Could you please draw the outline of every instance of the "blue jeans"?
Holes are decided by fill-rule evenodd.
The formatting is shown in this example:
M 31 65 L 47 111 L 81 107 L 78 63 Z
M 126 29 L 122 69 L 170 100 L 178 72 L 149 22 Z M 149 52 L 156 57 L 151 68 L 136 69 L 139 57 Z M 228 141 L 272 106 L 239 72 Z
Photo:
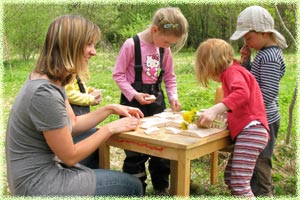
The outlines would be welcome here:
M 143 187 L 141 181 L 137 178 L 133 176 L 126 173 L 116 171 L 101 169 L 94 169 L 94 170 L 96 174 L 96 189 L 95 196 L 142 196 L 143 194 Z
M 90 168 L 94 169 L 96 176 L 96 189 L 95 196 L 107 196 L 105 195 L 112 196 L 142 196 L 143 192 L 142 182 L 137 178 L 129 174 L 111 170 L 99 169 L 98 162 L 99 164 L 99 154 L 98 149 L 89 156 L 80 162 L 82 164 Z M 96 132 L 96 127 L 86 132 L 73 138 L 75 143 L 80 141 L 86 138 Z

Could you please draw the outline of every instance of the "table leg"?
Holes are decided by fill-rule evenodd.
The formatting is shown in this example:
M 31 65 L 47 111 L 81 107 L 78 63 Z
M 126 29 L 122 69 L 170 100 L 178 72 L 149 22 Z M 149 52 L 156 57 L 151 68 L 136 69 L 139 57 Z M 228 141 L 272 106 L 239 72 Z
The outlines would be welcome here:
M 213 185 L 217 184 L 218 178 L 218 151 L 211 153 L 211 160 L 210 158 L 211 166 L 211 170 L 210 181 L 212 185 Z
M 99 151 L 99 168 L 104 169 L 110 169 L 110 148 L 108 144 L 104 143 L 100 146 Z
M 177 184 L 178 176 L 177 178 L 178 170 L 178 162 L 175 160 L 170 160 L 170 168 L 171 172 L 170 177 L 170 194 L 175 195 L 177 190 Z
M 171 160 L 171 182 L 170 193 L 179 196 L 189 196 L 190 190 L 190 160 L 186 159 L 182 160 L 174 161 L 176 160 Z

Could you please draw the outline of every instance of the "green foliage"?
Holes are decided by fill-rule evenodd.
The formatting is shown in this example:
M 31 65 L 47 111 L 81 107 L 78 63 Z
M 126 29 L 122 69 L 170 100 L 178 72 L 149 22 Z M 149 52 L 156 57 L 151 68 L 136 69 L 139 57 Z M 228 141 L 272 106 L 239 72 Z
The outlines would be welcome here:
M 274 175 L 273 173 L 273 180 L 274 182 L 278 182 L 278 181 L 282 180 L 283 176 L 279 173 L 275 173 Z
M 44 40 L 46 31 L 51 19 L 54 17 L 53 13 L 55 13 L 56 6 L 52 7 L 47 5 L 41 4 L 34 5 L 30 4 L 5 4 L 4 7 L 4 28 L 6 38 L 10 48 L 9 51 L 15 55 L 20 55 L 23 59 L 27 60 L 33 57 L 37 53 L 41 46 Z
M 131 21 L 135 21 L 135 23 L 134 24 L 130 23 L 124 24 L 123 22 L 123 26 L 119 31 L 119 33 L 124 40 L 133 36 L 139 32 L 144 30 L 150 23 L 148 16 L 144 16 L 138 13 L 130 13 L 125 17 Z
M 290 105 L 294 90 L 296 86 L 296 79 L 297 69 L 296 60 L 294 56 L 294 54 L 285 54 L 286 67 L 286 71 L 284 76 L 281 81 L 279 93 L 279 97 L 280 112 L 282 119 L 280 122 L 280 126 L 279 133 L 280 134 L 285 137 L 287 132 L 288 122 L 289 105 Z M 296 132 L 295 126 L 298 121 L 295 117 L 294 117 L 292 133 L 295 134 Z
M 24 59 L 30 59 L 38 52 L 41 47 L 48 26 L 53 19 L 61 15 L 70 14 L 79 14 L 96 23 L 100 28 L 103 36 L 99 47 L 112 51 L 119 48 L 122 43 L 128 38 L 144 30 L 151 22 L 154 12 L 161 7 L 172 6 L 179 7 L 189 22 L 189 35 L 186 46 L 187 49 L 191 48 L 195 49 L 203 40 L 213 37 L 229 40 L 230 37 L 235 30 L 237 17 L 240 11 L 250 5 L 245 3 L 220 3 L 216 4 L 212 3 L 184 3 L 180 2 L 164 3 L 152 3 L 148 4 L 142 3 L 128 3 L 124 4 L 104 2 L 81 2 L 55 3 L 49 4 L 34 2 L 36 3 L 4 3 L 3 9 L 4 23 L 4 39 L 9 45 L 10 57 L 20 56 Z M 279 11 L 286 26 L 293 36 L 296 37 L 296 4 L 286 4 L 282 3 L 278 5 Z M 267 9 L 271 13 L 275 20 L 275 28 L 286 37 L 289 48 L 285 51 L 294 52 L 296 45 L 283 27 L 275 10 L 274 4 L 266 3 L 260 4 Z M 237 51 L 243 44 L 243 40 L 237 41 L 230 41 Z
M 5 89 L 7 89 L 4 93 L 3 92 L 4 98 L 13 97 L 17 94 L 21 86 L 28 76 L 30 71 L 33 69 L 34 65 L 33 61 L 31 60 L 26 61 L 26 62 L 18 60 L 14 60 L 10 63 L 4 63 L 5 69 L 5 74 L 3 77 L 4 86 L 8 86 L 10 87 Z M 11 70 L 10 70 L 8 65 L 12 66 Z

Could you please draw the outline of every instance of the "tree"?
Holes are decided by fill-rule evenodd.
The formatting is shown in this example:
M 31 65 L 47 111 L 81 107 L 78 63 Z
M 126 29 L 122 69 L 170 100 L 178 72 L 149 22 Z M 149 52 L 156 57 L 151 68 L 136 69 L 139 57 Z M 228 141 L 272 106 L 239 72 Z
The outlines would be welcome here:
M 293 114 L 294 108 L 298 94 L 298 81 L 296 81 L 295 87 L 292 98 L 289 108 L 289 114 L 288 131 L 286 137 L 286 144 L 289 144 L 290 142 L 290 138 L 293 122 Z M 283 27 L 288 33 L 289 35 L 292 39 L 295 45 L 296 45 L 296 41 L 295 39 L 289 30 L 286 26 L 282 18 L 278 7 L 276 3 L 275 5 L 275 8 L 281 23 Z M 296 6 L 295 4 L 294 6 Z
M 14 53 L 16 55 L 20 55 L 23 59 L 27 60 L 33 57 L 38 51 L 40 49 L 44 39 L 47 28 L 50 22 L 54 17 L 58 10 L 58 6 L 51 6 L 44 4 L 18 4 L 8 3 L 4 5 L 4 22 L 5 20 L 4 29 L 5 29 L 4 34 L 6 37 L 10 48 L 10 52 Z

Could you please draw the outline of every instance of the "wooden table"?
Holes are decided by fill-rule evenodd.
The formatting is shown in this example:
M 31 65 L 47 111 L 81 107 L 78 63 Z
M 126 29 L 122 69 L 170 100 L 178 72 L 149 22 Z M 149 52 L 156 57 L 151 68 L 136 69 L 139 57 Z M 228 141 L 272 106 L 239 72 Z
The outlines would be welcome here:
M 145 134 L 143 130 L 139 130 L 137 131 L 121 133 L 113 136 L 104 144 L 100 148 L 100 159 L 99 164 L 101 168 L 110 169 L 110 155 L 109 146 L 112 146 L 124 149 L 142 153 L 171 160 L 170 194 L 181 196 L 188 196 L 190 191 L 190 161 L 205 155 L 210 154 L 212 155 L 211 160 L 211 183 L 214 184 L 217 182 L 218 167 L 218 151 L 232 144 L 227 130 L 219 131 L 212 135 L 202 138 L 186 136 L 178 134 L 170 134 L 162 133 L 150 135 Z

